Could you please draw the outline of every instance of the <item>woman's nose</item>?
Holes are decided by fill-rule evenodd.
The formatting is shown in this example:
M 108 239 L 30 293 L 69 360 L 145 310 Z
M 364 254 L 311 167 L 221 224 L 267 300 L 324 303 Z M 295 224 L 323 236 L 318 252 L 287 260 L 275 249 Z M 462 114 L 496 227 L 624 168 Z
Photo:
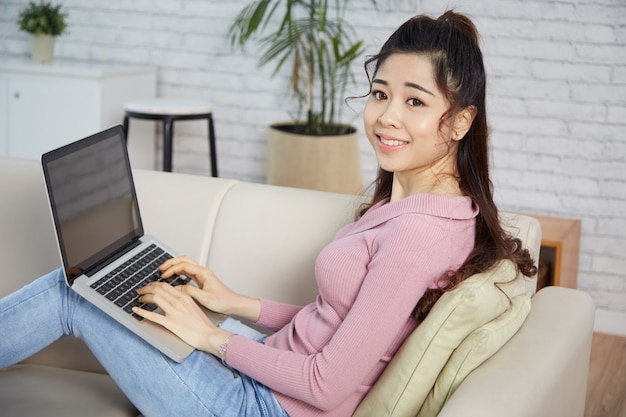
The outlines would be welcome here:
M 397 106 L 391 102 L 389 102 L 380 115 L 377 121 L 383 126 L 388 126 L 399 127 L 401 123 L 400 122 L 400 117 L 398 111 Z

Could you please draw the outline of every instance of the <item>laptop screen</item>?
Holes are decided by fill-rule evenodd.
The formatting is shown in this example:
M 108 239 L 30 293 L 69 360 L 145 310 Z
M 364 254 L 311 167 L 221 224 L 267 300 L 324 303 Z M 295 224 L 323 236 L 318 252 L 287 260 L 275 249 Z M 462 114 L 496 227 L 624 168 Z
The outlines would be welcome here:
M 142 235 L 143 231 L 125 143 L 121 126 L 117 126 L 42 155 L 42 163 L 61 254 L 68 282 L 71 284 L 74 278 L 84 273 L 89 275 L 91 269 L 96 269 L 111 256 Z

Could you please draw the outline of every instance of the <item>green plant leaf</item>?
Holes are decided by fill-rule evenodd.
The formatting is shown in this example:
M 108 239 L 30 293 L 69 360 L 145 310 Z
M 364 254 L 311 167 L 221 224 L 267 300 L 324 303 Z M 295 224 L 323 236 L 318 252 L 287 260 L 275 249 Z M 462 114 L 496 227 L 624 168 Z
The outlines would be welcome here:
M 57 36 L 66 32 L 67 25 L 66 20 L 68 14 L 61 10 L 62 4 L 53 5 L 49 2 L 41 1 L 37 3 L 30 1 L 26 7 L 20 9 L 17 22 L 19 29 L 35 35 L 50 35 Z
M 300 113 L 306 116 L 305 130 L 310 134 L 319 134 L 334 131 L 341 112 L 341 102 L 347 85 L 354 82 L 355 78 L 351 70 L 352 63 L 364 53 L 363 40 L 353 40 L 354 29 L 346 18 L 349 0 L 254 0 L 239 13 L 228 31 L 232 46 L 244 48 L 253 40 L 260 46 L 260 57 L 258 62 L 260 66 L 273 63 L 274 67 L 272 75 L 276 76 L 287 63 L 291 64 L 289 86 Z M 372 5 L 377 6 L 376 0 L 369 0 Z

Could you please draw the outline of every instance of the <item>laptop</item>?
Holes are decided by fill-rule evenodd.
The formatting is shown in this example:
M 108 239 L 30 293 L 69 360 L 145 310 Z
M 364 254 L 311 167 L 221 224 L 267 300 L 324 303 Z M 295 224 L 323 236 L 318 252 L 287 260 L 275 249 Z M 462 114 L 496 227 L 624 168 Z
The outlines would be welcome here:
M 135 290 L 153 281 L 162 280 L 157 268 L 168 258 L 175 256 L 173 251 L 154 237 L 144 234 L 138 203 L 122 126 L 118 125 L 46 153 L 41 158 L 52 218 L 54 223 L 58 245 L 67 283 L 73 290 L 172 359 L 178 362 L 182 361 L 195 349 L 163 327 L 131 313 L 132 307 L 136 305 L 155 311 L 156 306 L 139 302 Z M 190 279 L 184 276 L 167 279 L 171 285 L 195 284 Z M 216 324 L 223 316 L 206 310 L 207 316 Z

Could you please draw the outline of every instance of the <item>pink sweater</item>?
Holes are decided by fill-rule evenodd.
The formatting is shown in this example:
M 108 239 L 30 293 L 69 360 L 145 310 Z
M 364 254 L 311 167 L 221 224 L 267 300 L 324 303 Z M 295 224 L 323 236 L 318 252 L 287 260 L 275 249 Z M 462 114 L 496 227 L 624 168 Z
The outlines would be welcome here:
M 371 388 L 403 341 L 419 324 L 411 317 L 412 310 L 427 288 L 447 271 L 457 269 L 473 249 L 476 211 L 469 198 L 422 194 L 391 203 L 383 202 L 372 208 L 358 221 L 342 228 L 331 243 L 318 256 L 315 267 L 319 295 L 314 303 L 301 307 L 263 300 L 258 324 L 277 331 L 262 344 L 238 335 L 231 339 L 227 352 L 228 364 L 271 388 L 279 401 L 291 417 L 326 416 L 350 417 L 367 392 Z

